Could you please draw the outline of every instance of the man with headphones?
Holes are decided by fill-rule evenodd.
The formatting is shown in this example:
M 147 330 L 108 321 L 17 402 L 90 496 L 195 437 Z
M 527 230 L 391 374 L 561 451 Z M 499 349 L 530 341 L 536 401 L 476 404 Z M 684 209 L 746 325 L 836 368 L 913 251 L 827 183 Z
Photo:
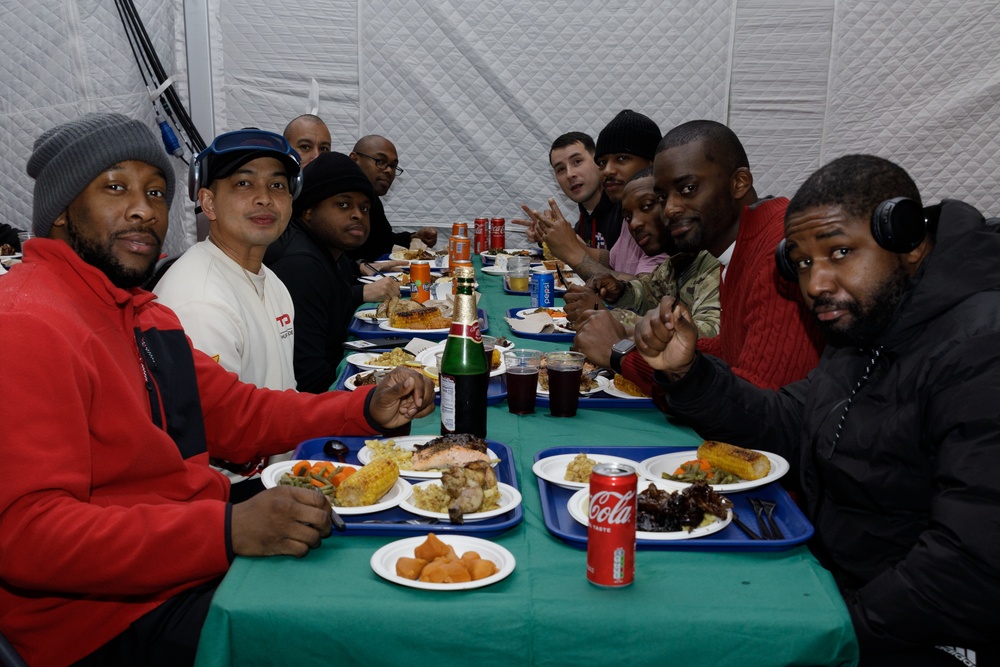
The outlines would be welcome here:
M 837 580 L 853 620 L 864 664 L 924 665 L 997 664 L 1000 625 L 1000 391 L 1000 238 L 973 207 L 951 200 L 923 210 L 917 188 L 905 171 L 891 162 L 865 154 L 837 158 L 808 178 L 787 206 L 785 236 L 776 253 L 782 275 L 797 282 L 812 315 L 829 343 L 817 368 L 807 378 L 771 392 L 738 380 L 723 362 L 696 351 L 697 334 L 683 305 L 666 298 L 636 326 L 636 348 L 655 370 L 655 381 L 665 391 L 671 413 L 693 425 L 701 436 L 780 454 L 792 462 L 791 479 L 817 532 L 811 548 Z
M 174 310 L 196 348 L 216 359 L 223 367 L 237 374 L 242 381 L 272 389 L 295 389 L 293 300 L 280 279 L 261 262 L 266 249 L 287 227 L 292 211 L 292 201 L 302 187 L 298 155 L 281 135 L 257 129 L 243 129 L 219 135 L 210 146 L 192 160 L 189 176 L 189 197 L 198 203 L 210 223 L 209 237 L 188 249 L 166 272 L 154 288 L 159 301 Z M 233 483 L 233 499 L 240 500 L 263 489 L 258 475 L 269 460 L 261 458 L 238 466 L 224 461 L 212 461 Z

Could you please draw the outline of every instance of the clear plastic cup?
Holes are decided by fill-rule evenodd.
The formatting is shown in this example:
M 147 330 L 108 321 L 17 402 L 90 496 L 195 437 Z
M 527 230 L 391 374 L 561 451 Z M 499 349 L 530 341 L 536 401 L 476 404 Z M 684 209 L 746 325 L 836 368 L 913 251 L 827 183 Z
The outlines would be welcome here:
M 506 367 L 505 375 L 507 390 L 508 410 L 514 414 L 530 414 L 534 412 L 536 397 L 538 376 L 542 358 L 542 354 L 539 350 L 523 349 L 513 349 L 504 353 L 504 360 Z
M 512 291 L 527 292 L 529 289 L 530 265 L 530 258 L 522 256 L 511 256 L 508 260 L 508 283 Z
M 550 415 L 558 417 L 571 417 L 576 415 L 579 399 L 580 382 L 585 359 L 584 353 L 568 351 L 546 352 L 545 356 L 549 387 Z

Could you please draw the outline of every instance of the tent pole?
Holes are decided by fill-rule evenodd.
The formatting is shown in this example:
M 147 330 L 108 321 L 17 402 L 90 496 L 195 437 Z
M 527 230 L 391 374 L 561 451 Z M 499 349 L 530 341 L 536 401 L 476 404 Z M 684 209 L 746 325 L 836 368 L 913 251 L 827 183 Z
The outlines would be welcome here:
M 190 116 L 199 133 L 210 143 L 215 136 L 215 120 L 214 95 L 212 79 L 212 69 L 208 0 L 183 0 L 185 27 L 185 42 Z

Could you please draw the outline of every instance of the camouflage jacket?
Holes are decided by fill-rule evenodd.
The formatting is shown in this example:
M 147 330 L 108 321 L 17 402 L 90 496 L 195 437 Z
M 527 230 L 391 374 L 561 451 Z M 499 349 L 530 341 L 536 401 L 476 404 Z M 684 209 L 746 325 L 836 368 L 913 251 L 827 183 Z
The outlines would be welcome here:
M 721 267 L 717 259 L 706 251 L 701 251 L 680 275 L 676 275 L 674 262 L 681 256 L 676 255 L 660 264 L 652 273 L 642 274 L 624 284 L 624 291 L 611 313 L 630 331 L 640 316 L 658 305 L 662 297 L 677 294 L 692 314 L 699 333 L 699 338 L 718 336 L 721 312 L 719 298 Z

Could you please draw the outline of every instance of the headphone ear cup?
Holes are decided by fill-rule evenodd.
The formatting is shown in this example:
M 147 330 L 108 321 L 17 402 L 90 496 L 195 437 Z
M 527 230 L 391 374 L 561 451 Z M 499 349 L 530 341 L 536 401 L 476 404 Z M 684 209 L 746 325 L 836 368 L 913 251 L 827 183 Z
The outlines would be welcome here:
M 880 203 L 872 213 L 871 231 L 875 240 L 882 248 L 895 253 L 906 253 L 915 249 L 924 239 L 927 232 L 923 209 L 915 200 L 903 197 L 897 197 Z
M 301 192 L 303 185 L 303 174 L 300 168 L 290 185 L 290 190 L 293 202 L 298 197 Z
M 792 282 L 798 283 L 798 275 L 788 253 L 786 245 L 786 239 L 781 239 L 775 250 L 775 260 L 778 272 L 785 279 Z
M 188 177 L 188 194 L 191 201 L 197 201 L 197 193 L 199 189 L 200 171 L 200 161 L 196 155 L 189 164 Z

